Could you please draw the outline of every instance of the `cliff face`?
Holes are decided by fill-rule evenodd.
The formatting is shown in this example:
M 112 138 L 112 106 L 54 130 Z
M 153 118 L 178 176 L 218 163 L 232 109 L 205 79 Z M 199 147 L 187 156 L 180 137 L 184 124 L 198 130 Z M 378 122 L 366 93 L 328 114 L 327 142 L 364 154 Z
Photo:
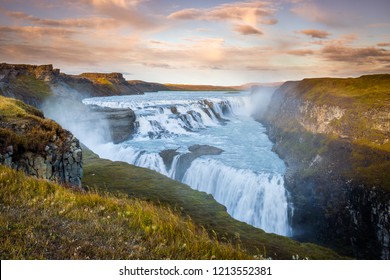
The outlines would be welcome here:
M 164 85 L 159 83 L 155 83 L 147 82 L 139 80 L 129 80 L 128 83 L 135 87 L 137 89 L 142 92 L 150 92 L 165 91 L 169 91 L 170 89 L 170 88 Z
M 286 184 L 295 207 L 293 222 L 294 236 L 299 240 L 319 242 L 359 258 L 389 258 L 390 216 L 390 151 L 389 141 L 390 135 L 390 75 L 374 75 L 351 79 L 310 79 L 297 82 L 287 82 L 275 92 L 263 121 L 267 124 L 270 137 L 275 143 L 274 150 L 287 162 Z
M 104 123 L 108 127 L 110 132 L 107 136 L 108 139 L 103 139 L 107 141 L 111 141 L 116 144 L 124 141 L 129 139 L 133 133 L 135 128 L 134 124 L 136 119 L 135 113 L 132 110 L 124 108 L 125 109 L 104 108 L 96 106 L 88 106 L 87 108 L 88 112 L 85 116 L 84 123 L 85 129 L 89 129 L 103 119 Z
M 79 141 L 68 131 L 62 129 L 59 125 L 52 121 L 44 118 L 41 112 L 19 101 L 12 99 L 0 96 L 0 163 L 18 170 L 22 170 L 29 175 L 77 187 L 81 187 L 82 168 L 82 152 Z
M 55 80 L 59 75 L 59 69 L 53 69 L 52 65 L 43 65 L 39 66 L 29 65 L 15 65 L 2 63 L 0 66 L 0 94 L 7 97 L 16 98 L 22 100 L 26 103 L 34 106 L 38 106 L 47 98 L 53 94 L 50 88 L 49 84 Z
M 59 69 L 54 69 L 52 65 L 39 65 L 41 66 L 18 64 L 18 65 L 2 63 L 0 66 L 0 95 L 15 98 L 41 109 L 50 117 L 64 125 L 71 123 L 69 122 L 80 123 L 88 130 L 87 124 L 93 127 L 103 121 L 105 125 L 105 129 L 110 131 L 110 135 L 105 140 L 117 143 L 128 139 L 134 127 L 135 115 L 130 109 L 123 110 L 107 109 L 100 110 L 84 106 L 81 102 L 82 99 L 91 97 L 100 96 L 142 94 L 143 92 L 133 85 L 129 84 L 120 73 L 85 73 L 78 75 L 68 75 L 61 73 Z
M 123 95 L 142 94 L 143 92 L 127 82 L 120 73 L 86 73 L 78 75 L 68 75 L 61 73 L 59 69 L 54 69 L 52 65 L 42 65 L 38 66 L 34 65 L 14 64 L 1 63 L 0 66 L 0 93 L 5 96 L 19 99 L 28 104 L 38 107 L 48 98 L 52 96 L 58 96 L 80 100 L 87 97 L 104 96 Z
M 64 84 L 74 88 L 81 92 L 86 93 L 90 96 L 88 97 L 103 96 L 126 95 L 142 94 L 144 93 L 127 82 L 121 73 L 84 73 L 79 75 L 65 76 L 57 82 L 55 86 L 59 87 Z

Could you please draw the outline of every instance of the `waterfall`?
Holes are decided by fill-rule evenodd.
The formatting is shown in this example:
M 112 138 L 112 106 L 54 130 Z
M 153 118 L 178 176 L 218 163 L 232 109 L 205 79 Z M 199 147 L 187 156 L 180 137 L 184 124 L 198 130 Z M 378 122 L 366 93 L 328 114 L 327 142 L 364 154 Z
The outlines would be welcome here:
M 286 192 L 283 186 L 283 177 L 278 174 L 269 174 L 263 173 L 257 174 L 249 170 L 237 169 L 227 166 L 213 159 L 197 159 L 191 165 L 184 175 L 183 183 L 190 185 L 194 189 L 212 194 L 217 201 L 226 206 L 229 214 L 236 219 L 249 223 L 266 231 L 283 235 L 290 235 L 290 230 L 288 223 L 288 205 L 286 197 Z
M 220 203 L 226 206 L 228 213 L 234 218 L 270 232 L 282 235 L 291 235 L 289 223 L 289 206 L 283 180 L 284 164 L 271 150 L 272 145 L 266 136 L 260 137 L 263 130 L 258 129 L 263 126 L 250 118 L 252 112 L 250 96 L 246 95 L 216 97 L 217 94 L 208 93 L 204 96 L 198 96 L 194 93 L 188 93 L 182 99 L 183 93 L 154 93 L 143 96 L 94 98 L 82 100 L 86 104 L 115 108 L 130 108 L 136 113 L 135 132 L 131 141 L 117 145 L 110 143 L 101 144 L 93 150 L 102 157 L 126 162 L 142 167 L 149 168 L 174 179 L 180 170 L 182 182 L 197 190 L 209 193 Z M 216 156 L 198 155 L 189 158 L 191 144 L 202 144 L 214 146 L 218 144 L 226 152 Z M 160 152 L 169 148 L 174 151 L 166 166 Z M 183 167 L 180 158 L 186 154 L 190 161 Z

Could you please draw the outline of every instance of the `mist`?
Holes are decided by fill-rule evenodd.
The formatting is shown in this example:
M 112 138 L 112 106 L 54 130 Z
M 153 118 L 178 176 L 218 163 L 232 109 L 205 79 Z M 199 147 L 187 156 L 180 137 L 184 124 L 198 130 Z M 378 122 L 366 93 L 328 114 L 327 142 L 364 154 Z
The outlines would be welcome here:
M 104 143 L 111 142 L 110 126 L 108 122 L 104 117 L 104 115 L 98 112 L 94 112 L 80 101 L 62 97 L 56 97 L 49 99 L 43 104 L 41 108 L 47 118 L 52 119 L 57 122 L 63 127 L 68 130 L 84 144 L 92 150 L 96 147 Z
M 253 110 L 252 114 L 255 119 L 258 120 L 263 118 L 267 110 L 269 104 L 271 100 L 273 94 L 278 87 L 276 86 L 253 86 L 251 89 L 251 98 Z

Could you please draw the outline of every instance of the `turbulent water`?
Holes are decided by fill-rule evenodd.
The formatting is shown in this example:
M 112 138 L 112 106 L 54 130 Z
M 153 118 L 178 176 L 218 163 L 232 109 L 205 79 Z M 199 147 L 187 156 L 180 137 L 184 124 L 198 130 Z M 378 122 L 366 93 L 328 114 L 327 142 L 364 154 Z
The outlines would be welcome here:
M 234 218 L 270 232 L 282 235 L 290 235 L 289 217 L 290 209 L 287 199 L 287 193 L 284 187 L 283 176 L 285 169 L 283 161 L 271 150 L 272 144 L 265 133 L 265 127 L 251 118 L 253 101 L 248 93 L 231 94 L 218 92 L 159 92 L 136 96 L 109 97 L 85 99 L 83 103 L 114 108 L 131 108 L 136 114 L 136 132 L 132 140 L 116 145 L 109 143 L 97 145 L 93 150 L 102 157 L 114 160 L 119 160 L 157 171 L 174 179 L 179 180 L 195 189 L 212 194 L 217 201 L 226 206 L 229 213 Z M 208 145 L 224 150 L 220 155 L 195 155 L 186 166 L 182 163 L 192 145 Z M 168 165 L 160 154 L 164 150 L 176 150 Z

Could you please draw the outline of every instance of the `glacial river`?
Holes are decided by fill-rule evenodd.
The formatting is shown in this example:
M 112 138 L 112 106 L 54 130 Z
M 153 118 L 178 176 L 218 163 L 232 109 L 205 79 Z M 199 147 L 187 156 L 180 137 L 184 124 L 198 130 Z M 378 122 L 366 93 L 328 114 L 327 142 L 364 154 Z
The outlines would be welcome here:
M 291 211 L 291 205 L 289 205 L 283 179 L 285 168 L 284 162 L 271 150 L 273 144 L 267 137 L 265 127 L 251 117 L 254 103 L 249 93 L 203 92 L 159 92 L 142 95 L 114 97 L 91 98 L 82 100 L 86 104 L 115 108 L 130 108 L 136 113 L 136 131 L 132 139 L 119 144 L 107 143 L 97 145 L 93 150 L 100 156 L 107 159 L 124 161 L 139 166 L 151 169 L 184 183 L 197 190 L 209 193 L 220 203 L 226 206 L 229 214 L 236 219 L 273 233 L 289 236 L 291 232 L 288 216 Z M 178 176 L 177 170 L 181 155 L 189 153 L 188 148 L 194 145 L 208 145 L 224 150 L 220 155 L 203 155 L 193 160 L 188 168 L 182 171 L 183 176 Z M 177 153 L 168 167 L 159 153 L 165 150 L 176 150 Z

